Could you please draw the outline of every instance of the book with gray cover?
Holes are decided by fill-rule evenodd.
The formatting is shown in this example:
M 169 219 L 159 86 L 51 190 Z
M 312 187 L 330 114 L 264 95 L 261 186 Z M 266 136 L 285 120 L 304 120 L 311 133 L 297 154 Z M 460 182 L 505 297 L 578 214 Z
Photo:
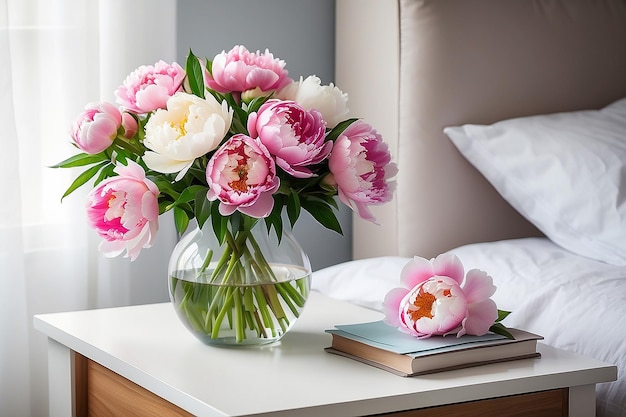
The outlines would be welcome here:
M 324 350 L 330 353 L 341 355 L 385 370 L 403 376 L 413 376 L 498 362 L 539 357 L 537 350 L 537 341 L 544 337 L 523 330 L 507 328 L 515 339 L 509 339 L 504 336 L 493 333 L 488 333 L 482 336 L 465 335 L 458 338 L 454 335 L 442 336 L 433 336 L 429 338 L 419 339 L 386 324 L 382 321 L 371 322 L 336 326 L 325 331 L 332 335 L 332 345 Z

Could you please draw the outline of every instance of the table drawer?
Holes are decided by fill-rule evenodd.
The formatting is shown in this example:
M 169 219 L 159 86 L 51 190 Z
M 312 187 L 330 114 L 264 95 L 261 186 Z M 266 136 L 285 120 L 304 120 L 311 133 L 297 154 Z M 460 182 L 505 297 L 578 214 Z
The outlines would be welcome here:
M 76 399 L 77 415 L 89 417 L 130 416 L 158 416 L 187 417 L 191 414 L 101 365 L 75 352 L 76 390 Z M 509 396 L 400 412 L 378 414 L 378 416 L 409 417 L 482 417 L 492 415 L 500 417 L 568 417 L 568 388 Z
M 378 416 L 409 417 L 482 417 L 487 416 L 510 417 L 568 417 L 568 388 L 554 390 L 510 396 L 480 400 L 470 402 L 432 407 L 423 409 L 383 414 Z
M 126 416 L 141 417 L 145 416 L 168 417 L 188 417 L 193 415 L 114 372 L 94 361 L 75 353 L 75 371 L 76 391 L 75 396 L 77 416 L 92 417 L 111 417 Z

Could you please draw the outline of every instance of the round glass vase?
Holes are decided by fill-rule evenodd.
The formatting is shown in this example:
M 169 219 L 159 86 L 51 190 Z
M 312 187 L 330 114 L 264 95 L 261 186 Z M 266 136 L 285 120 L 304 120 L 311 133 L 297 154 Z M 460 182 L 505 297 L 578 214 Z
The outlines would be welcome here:
M 309 259 L 290 232 L 284 230 L 279 240 L 273 229 L 269 234 L 264 222 L 248 218 L 235 227 L 229 220 L 225 233 L 224 243 L 220 244 L 209 222 L 184 236 L 173 250 L 168 269 L 170 298 L 178 316 L 185 326 L 199 339 L 208 345 L 223 346 L 240 346 L 261 345 L 276 342 L 293 326 L 303 309 L 310 290 L 311 270 Z

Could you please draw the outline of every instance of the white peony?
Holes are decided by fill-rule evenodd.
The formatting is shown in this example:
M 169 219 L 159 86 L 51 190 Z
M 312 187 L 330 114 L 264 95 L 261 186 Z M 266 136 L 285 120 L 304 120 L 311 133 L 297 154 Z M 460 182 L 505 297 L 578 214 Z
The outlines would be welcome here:
M 348 95 L 332 84 L 326 85 L 321 85 L 321 81 L 319 77 L 312 75 L 304 79 L 301 76 L 298 82 L 292 82 L 277 93 L 276 97 L 283 100 L 292 100 L 296 102 L 307 111 L 314 109 L 320 112 L 328 128 L 333 128 L 340 122 L 346 119 L 349 111 L 347 105 Z
M 193 163 L 195 159 L 208 153 L 218 147 L 230 128 L 233 112 L 228 106 L 226 102 L 219 103 L 211 94 L 204 99 L 184 92 L 179 92 L 170 97 L 167 103 L 167 109 L 160 109 L 155 112 L 146 124 L 144 143 L 149 150 L 142 157 L 149 169 L 163 173 L 178 173 L 176 181 L 182 178 Z

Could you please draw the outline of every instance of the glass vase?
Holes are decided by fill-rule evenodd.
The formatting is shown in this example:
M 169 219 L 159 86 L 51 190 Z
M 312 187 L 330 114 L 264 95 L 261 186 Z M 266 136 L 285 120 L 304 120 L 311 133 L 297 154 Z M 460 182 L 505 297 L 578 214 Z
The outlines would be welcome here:
M 202 228 L 198 228 L 183 237 L 173 250 L 169 264 L 169 291 L 171 300 L 180 320 L 197 338 L 208 345 L 225 346 L 244 346 L 268 344 L 278 341 L 293 326 L 303 309 L 310 290 L 311 270 L 309 259 L 290 232 L 284 230 L 279 239 L 273 229 L 269 234 L 264 222 L 246 218 L 235 225 L 229 221 L 221 244 L 209 221 Z

